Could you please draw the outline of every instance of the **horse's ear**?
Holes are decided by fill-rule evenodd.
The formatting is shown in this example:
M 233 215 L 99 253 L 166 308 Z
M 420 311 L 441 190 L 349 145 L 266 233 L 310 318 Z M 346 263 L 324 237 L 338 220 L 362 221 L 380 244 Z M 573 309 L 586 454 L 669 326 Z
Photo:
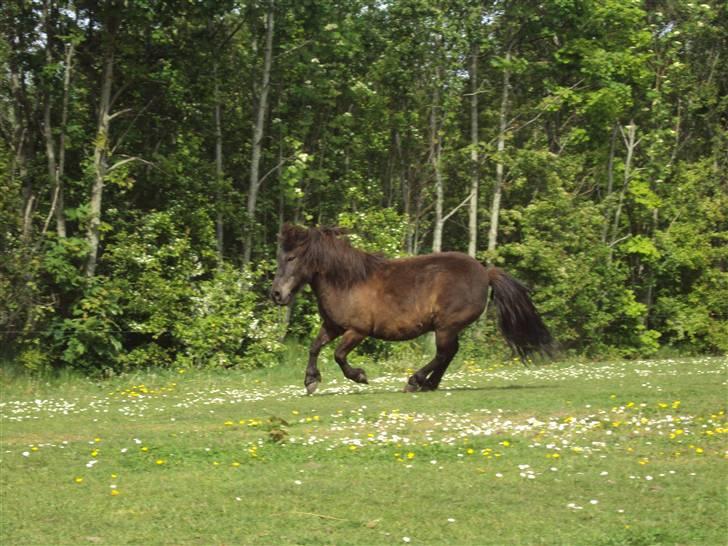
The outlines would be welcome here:
M 296 247 L 303 243 L 308 238 L 308 231 L 306 228 L 289 223 L 286 223 L 282 226 L 279 238 L 282 248 L 287 251 Z

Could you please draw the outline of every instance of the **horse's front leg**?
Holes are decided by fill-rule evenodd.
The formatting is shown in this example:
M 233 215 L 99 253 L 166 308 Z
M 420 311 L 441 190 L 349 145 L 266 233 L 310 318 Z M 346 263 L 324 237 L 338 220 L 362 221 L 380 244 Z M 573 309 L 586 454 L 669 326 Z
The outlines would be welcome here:
M 355 382 L 360 383 L 368 384 L 367 376 L 363 369 L 359 368 L 352 368 L 347 361 L 347 355 L 358 345 L 365 339 L 365 336 L 353 330 L 347 330 L 343 335 L 342 339 L 336 349 L 334 354 L 336 362 L 338 363 L 345 377 Z
M 309 349 L 309 358 L 305 376 L 304 384 L 309 394 L 313 394 L 316 390 L 321 380 L 321 374 L 317 366 L 317 360 L 322 347 L 340 335 L 341 332 L 335 328 L 322 325 L 317 336 L 312 343 Z

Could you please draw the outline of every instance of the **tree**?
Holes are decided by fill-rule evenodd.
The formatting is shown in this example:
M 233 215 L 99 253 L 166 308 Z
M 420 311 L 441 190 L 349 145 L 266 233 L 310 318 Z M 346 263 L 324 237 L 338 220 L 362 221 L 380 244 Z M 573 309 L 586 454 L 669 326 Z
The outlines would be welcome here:
M 262 180 L 259 174 L 266 116 L 268 111 L 268 98 L 270 87 L 271 70 L 273 53 L 273 45 L 275 5 L 274 0 L 269 0 L 266 9 L 266 16 L 263 65 L 260 83 L 257 89 L 257 102 L 255 110 L 255 119 L 253 131 L 250 172 L 247 202 L 247 212 L 249 225 L 244 248 L 243 263 L 247 264 L 251 258 L 253 234 L 258 196 Z

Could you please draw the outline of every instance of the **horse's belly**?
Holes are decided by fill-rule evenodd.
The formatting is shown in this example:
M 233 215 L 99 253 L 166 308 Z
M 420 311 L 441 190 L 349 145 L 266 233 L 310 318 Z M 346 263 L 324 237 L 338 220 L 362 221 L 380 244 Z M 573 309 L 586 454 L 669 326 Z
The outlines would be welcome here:
M 426 320 L 404 321 L 395 319 L 388 321 L 383 321 L 375 323 L 371 330 L 370 336 L 379 339 L 390 341 L 400 341 L 412 339 L 418 337 L 424 333 L 433 330 L 434 328 L 431 322 Z

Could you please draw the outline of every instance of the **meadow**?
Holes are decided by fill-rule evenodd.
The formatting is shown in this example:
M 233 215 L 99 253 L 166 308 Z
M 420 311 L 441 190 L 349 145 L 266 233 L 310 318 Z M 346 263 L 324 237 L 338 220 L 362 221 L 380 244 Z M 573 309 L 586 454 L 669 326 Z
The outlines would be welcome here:
M 370 386 L 347 382 L 329 358 L 320 364 L 325 379 L 316 395 L 305 395 L 302 364 L 244 373 L 236 371 L 205 372 L 181 369 L 122 376 L 102 381 L 69 377 L 50 381 L 2 375 L 0 470 L 0 543 L 4 545 L 105 544 L 555 544 L 584 545 L 725 544 L 728 452 L 726 412 L 728 357 L 683 359 L 557 363 L 527 369 L 516 363 L 455 362 L 438 392 L 405 394 L 406 367 L 366 365 Z

